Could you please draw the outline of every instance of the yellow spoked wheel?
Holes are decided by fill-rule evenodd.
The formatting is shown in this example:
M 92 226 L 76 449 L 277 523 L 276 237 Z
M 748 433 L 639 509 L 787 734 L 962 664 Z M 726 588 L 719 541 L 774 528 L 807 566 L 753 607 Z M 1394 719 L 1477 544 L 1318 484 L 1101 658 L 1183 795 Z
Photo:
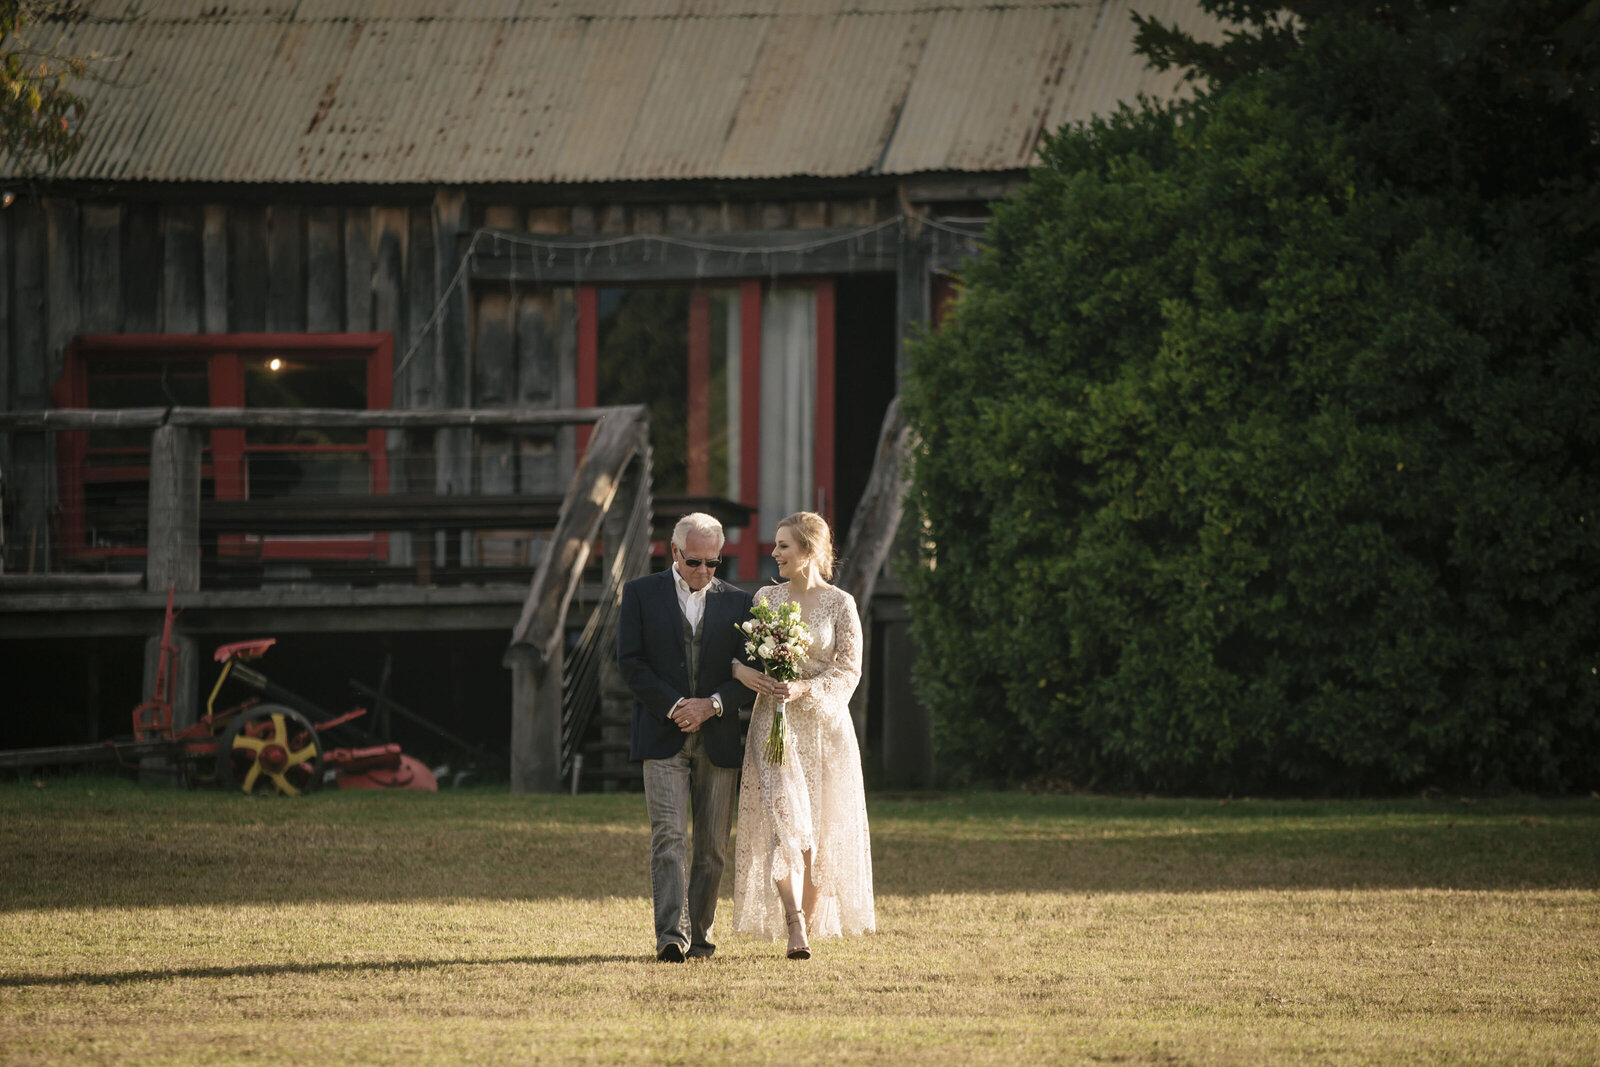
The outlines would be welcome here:
M 226 729 L 219 744 L 217 760 L 217 778 L 224 788 L 250 793 L 273 793 L 293 796 L 315 788 L 322 778 L 322 751 L 315 729 L 301 712 L 281 705 L 261 704 L 238 716 Z

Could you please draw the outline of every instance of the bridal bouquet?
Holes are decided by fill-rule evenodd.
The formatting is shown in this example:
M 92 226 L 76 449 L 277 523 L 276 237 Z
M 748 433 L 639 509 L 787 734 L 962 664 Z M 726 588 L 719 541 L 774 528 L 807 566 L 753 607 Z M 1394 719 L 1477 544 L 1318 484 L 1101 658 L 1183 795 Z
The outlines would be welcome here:
M 752 607 L 751 618 L 736 626 L 744 640 L 746 654 L 758 660 L 764 674 L 786 682 L 798 679 L 800 665 L 812 645 L 812 637 L 803 622 L 799 604 L 791 601 L 776 608 L 758 600 Z M 779 702 L 776 707 L 764 751 L 769 764 L 782 764 L 784 753 L 784 702 Z

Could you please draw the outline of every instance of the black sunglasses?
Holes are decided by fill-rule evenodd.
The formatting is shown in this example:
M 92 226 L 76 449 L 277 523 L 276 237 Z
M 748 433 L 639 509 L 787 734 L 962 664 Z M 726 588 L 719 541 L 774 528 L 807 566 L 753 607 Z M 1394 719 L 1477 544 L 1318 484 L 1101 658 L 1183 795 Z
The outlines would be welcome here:
M 716 569 L 722 562 L 722 558 L 712 558 L 704 559 L 682 556 L 683 562 L 690 568 L 696 568 L 704 566 L 710 569 Z

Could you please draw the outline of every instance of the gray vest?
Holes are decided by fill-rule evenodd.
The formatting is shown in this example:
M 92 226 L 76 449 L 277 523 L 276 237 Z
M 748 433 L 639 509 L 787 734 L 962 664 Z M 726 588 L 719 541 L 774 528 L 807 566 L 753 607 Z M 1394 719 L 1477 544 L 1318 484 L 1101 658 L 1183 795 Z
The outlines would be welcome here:
M 690 696 L 698 696 L 698 675 L 703 633 L 703 614 L 700 624 L 691 629 L 688 619 L 680 613 L 681 630 L 686 656 Z

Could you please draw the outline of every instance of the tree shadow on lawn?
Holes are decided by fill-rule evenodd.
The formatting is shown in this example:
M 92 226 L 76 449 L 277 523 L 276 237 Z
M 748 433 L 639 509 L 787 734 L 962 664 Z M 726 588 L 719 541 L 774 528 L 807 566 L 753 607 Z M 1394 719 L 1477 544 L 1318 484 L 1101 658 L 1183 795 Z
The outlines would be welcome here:
M 1522 800 L 1479 804 L 1150 801 L 979 794 L 915 800 L 874 798 L 870 804 L 876 886 L 881 895 L 922 896 L 953 893 L 1184 893 L 1263 890 L 1515 890 L 1600 889 L 1600 802 Z M 123 810 L 29 812 L 12 805 L 0 820 L 0 913 L 25 909 L 203 906 L 249 904 L 648 899 L 649 829 L 640 803 L 578 804 L 569 820 L 561 800 L 504 798 L 456 810 L 419 805 L 367 819 L 340 805 L 244 804 L 166 814 Z
M 62 987 L 78 985 L 95 986 L 118 986 L 168 980 L 249 978 L 294 975 L 350 974 L 392 972 L 410 972 L 448 968 L 514 965 L 532 965 L 560 967 L 632 962 L 654 963 L 652 955 L 599 955 L 582 956 L 513 956 L 484 959 L 413 959 L 220 966 L 199 966 L 118 971 L 83 972 L 59 974 L 0 974 L 0 988 Z
M 1026 832 L 1008 840 L 966 839 L 889 829 L 874 836 L 874 873 L 877 892 L 909 894 L 1023 892 L 1106 893 L 1187 893 L 1270 890 L 1515 890 L 1600 889 L 1600 819 L 1557 821 L 1538 819 L 1507 825 L 1471 825 L 1441 818 L 1435 825 L 1220 827 L 1175 827 L 1165 833 L 1118 833 L 1047 836 Z

